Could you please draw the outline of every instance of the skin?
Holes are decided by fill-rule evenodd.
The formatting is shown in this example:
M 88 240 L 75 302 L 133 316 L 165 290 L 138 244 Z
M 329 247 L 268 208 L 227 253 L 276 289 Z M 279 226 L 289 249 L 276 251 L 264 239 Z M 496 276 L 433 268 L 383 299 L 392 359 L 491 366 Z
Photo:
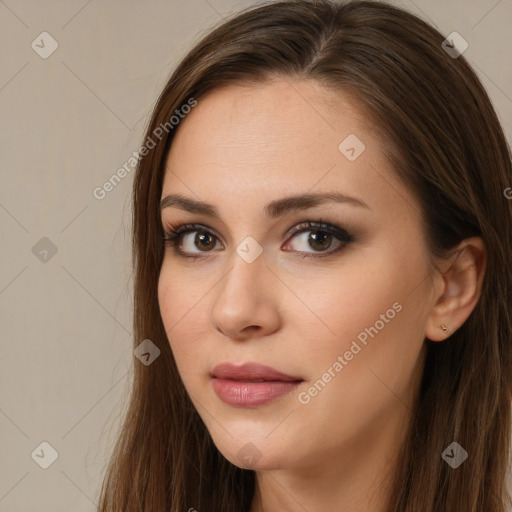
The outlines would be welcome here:
M 181 249 L 204 258 L 195 260 L 180 257 L 172 247 L 166 247 L 160 275 L 158 294 L 162 318 L 183 383 L 219 451 L 234 464 L 256 470 L 257 488 L 250 511 L 383 511 L 389 485 L 422 372 L 426 338 L 442 342 L 465 321 L 478 301 L 485 267 L 485 252 L 480 238 L 466 239 L 450 259 L 434 262 L 426 246 L 419 205 L 412 193 L 398 180 L 385 158 L 386 144 L 377 137 L 372 124 L 347 94 L 330 92 L 317 82 L 274 79 L 264 84 L 230 85 L 204 97 L 180 125 L 166 162 L 162 197 L 174 192 L 215 205 L 222 220 L 172 207 L 162 209 L 162 227 L 196 222 L 212 233 L 213 238 L 194 244 L 195 231 L 181 236 Z M 237 408 L 224 404 L 214 392 L 208 372 L 223 361 L 261 363 L 305 380 L 296 391 L 257 408 Z M 369 208 L 329 202 L 305 211 L 293 211 L 280 218 L 266 218 L 263 208 L 270 201 L 294 194 L 335 191 L 362 199 Z M 297 393 L 307 391 L 348 350 L 359 333 L 372 326 L 397 302 L 403 307 L 337 374 L 307 405 L 299 402 Z M 324 255 L 341 245 L 335 238 L 320 246 L 308 243 L 308 235 L 315 229 L 290 237 L 289 229 L 306 220 L 323 221 L 346 229 L 355 239 L 339 251 Z M 365 143 L 366 149 L 355 161 L 349 161 L 337 147 L 351 133 Z M 250 235 L 264 251 L 250 264 L 237 254 L 236 247 Z M 252 463 L 242 463 L 239 455 L 249 451 L 247 443 L 254 445 Z M 441 328 L 441 322 L 449 326 L 448 335 Z M 322 256 L 304 259 L 304 253 Z

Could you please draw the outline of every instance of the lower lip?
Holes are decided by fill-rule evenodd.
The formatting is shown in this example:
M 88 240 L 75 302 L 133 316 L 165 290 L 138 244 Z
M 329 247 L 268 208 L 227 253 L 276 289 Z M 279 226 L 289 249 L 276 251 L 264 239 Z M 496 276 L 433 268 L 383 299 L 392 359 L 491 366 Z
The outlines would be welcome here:
M 237 407 L 256 407 L 267 403 L 278 397 L 293 391 L 302 381 L 282 381 L 248 382 L 226 379 L 212 378 L 212 384 L 215 392 L 222 401 L 229 405 Z

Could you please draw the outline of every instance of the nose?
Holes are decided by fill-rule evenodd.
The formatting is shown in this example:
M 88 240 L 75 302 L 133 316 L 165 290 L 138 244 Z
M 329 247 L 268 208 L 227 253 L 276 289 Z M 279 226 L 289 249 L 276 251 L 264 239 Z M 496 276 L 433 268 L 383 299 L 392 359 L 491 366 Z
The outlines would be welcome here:
M 280 328 L 281 320 L 279 312 L 279 291 L 275 274 L 268 268 L 264 252 L 253 261 L 249 263 L 234 251 L 230 263 L 230 267 L 213 290 L 214 296 L 214 301 L 211 311 L 211 322 L 214 329 L 226 336 L 235 340 L 245 340 L 249 338 L 269 335 Z

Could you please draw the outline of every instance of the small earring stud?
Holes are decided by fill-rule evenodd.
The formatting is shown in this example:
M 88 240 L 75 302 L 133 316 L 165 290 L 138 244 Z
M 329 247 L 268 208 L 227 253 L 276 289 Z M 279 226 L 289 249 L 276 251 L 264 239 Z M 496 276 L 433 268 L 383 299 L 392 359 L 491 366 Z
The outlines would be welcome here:
M 448 333 L 448 329 L 447 327 L 444 323 L 440 325 L 442 326 L 441 327 L 445 333 Z

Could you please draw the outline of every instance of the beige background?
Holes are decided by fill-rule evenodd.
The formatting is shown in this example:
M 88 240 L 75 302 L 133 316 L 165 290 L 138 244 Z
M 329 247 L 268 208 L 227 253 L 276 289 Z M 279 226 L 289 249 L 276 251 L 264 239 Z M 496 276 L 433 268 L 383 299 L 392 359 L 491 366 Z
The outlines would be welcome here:
M 0 154 L 0 228 L 2 233 L 0 276 L 1 366 L 1 425 L 0 512 L 53 511 L 94 512 L 107 456 L 113 442 L 125 395 L 129 389 L 132 363 L 130 247 L 130 196 L 133 171 L 101 201 L 92 196 L 94 188 L 101 186 L 140 147 L 145 126 L 153 104 L 176 63 L 207 28 L 232 11 L 255 2 L 227 0 L 130 0 L 70 0 L 66 1 L 0 0 L 0 97 L 2 150 Z M 497 108 L 510 141 L 512 133 L 511 0 L 406 0 L 396 3 L 431 21 L 445 36 L 456 30 L 470 43 L 465 55 L 472 62 Z M 30 45 L 45 30 L 58 42 L 58 49 L 44 60 Z M 32 249 L 44 236 L 51 240 L 58 252 L 35 255 Z M 48 442 L 59 454 L 54 463 L 45 470 L 35 462 L 51 455 L 42 442 Z

